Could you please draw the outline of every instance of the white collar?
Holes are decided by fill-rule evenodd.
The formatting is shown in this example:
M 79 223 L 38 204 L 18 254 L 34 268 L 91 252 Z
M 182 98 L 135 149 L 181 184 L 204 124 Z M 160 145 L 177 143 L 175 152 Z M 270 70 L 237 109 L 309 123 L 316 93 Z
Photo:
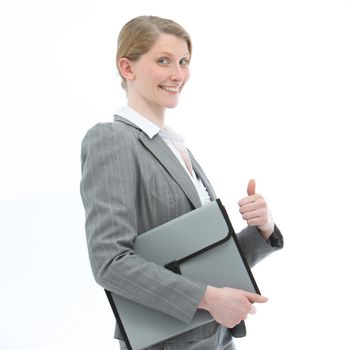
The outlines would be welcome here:
M 128 106 L 124 106 L 116 111 L 114 114 L 115 116 L 117 115 L 122 117 L 128 120 L 137 126 L 144 132 L 147 134 L 149 138 L 153 138 L 161 129 L 155 124 L 148 119 L 143 116 L 130 107 Z

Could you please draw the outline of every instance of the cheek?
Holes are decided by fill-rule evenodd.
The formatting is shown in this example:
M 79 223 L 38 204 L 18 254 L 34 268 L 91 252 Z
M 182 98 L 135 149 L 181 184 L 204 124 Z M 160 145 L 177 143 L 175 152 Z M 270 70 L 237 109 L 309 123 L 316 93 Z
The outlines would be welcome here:
M 154 70 L 153 74 L 154 80 L 155 83 L 160 84 L 161 84 L 168 80 L 169 74 L 164 69 L 162 70 Z
M 190 71 L 188 70 L 186 70 L 184 74 L 184 78 L 185 82 L 189 80 L 190 78 Z
M 145 69 L 145 76 L 148 81 L 153 82 L 161 81 L 164 77 L 164 73 L 162 70 L 158 69 L 155 67 L 151 68 Z
M 138 70 L 135 75 L 136 75 L 136 78 L 139 78 L 140 83 L 142 80 L 142 84 L 147 86 L 148 85 L 153 84 L 158 78 L 159 73 L 154 67 L 150 67 L 150 65 L 148 64 L 143 64 L 145 65 L 140 65 L 138 66 Z

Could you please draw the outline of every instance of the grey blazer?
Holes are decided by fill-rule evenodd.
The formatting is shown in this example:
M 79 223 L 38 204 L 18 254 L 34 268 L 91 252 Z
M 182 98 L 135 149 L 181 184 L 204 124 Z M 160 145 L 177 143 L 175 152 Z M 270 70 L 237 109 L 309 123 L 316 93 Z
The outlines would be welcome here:
M 186 279 L 142 258 L 134 253 L 133 245 L 137 235 L 201 206 L 200 199 L 188 175 L 173 153 L 158 134 L 151 139 L 134 124 L 122 117 L 116 116 L 114 122 L 97 124 L 88 131 L 82 142 L 81 162 L 82 166 L 81 194 L 86 215 L 86 234 L 89 256 L 93 274 L 98 284 L 104 288 L 134 301 L 168 314 L 184 322 L 190 322 L 204 293 L 206 286 L 200 282 Z M 274 248 L 265 241 L 254 227 L 248 227 L 237 235 L 250 267 L 278 248 Z M 208 339 L 222 330 L 215 321 L 206 326 L 200 327 L 170 340 L 168 342 L 196 342 Z M 201 167 L 190 153 L 193 169 L 206 187 L 212 200 L 216 198 L 213 188 Z M 117 326 L 115 337 L 121 339 L 121 335 Z

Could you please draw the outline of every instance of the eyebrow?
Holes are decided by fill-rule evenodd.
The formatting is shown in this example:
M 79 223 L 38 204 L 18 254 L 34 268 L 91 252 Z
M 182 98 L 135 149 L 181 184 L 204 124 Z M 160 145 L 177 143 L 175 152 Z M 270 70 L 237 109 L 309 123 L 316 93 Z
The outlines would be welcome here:
M 164 51 L 157 53 L 157 55 L 161 55 L 174 56 L 172 53 Z M 185 53 L 180 57 L 190 56 L 190 54 L 191 53 L 187 52 Z

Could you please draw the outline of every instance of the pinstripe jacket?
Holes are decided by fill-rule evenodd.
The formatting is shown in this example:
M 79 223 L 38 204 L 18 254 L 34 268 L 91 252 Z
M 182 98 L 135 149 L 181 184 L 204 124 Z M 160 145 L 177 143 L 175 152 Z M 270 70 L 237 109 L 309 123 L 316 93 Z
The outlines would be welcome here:
M 114 122 L 97 124 L 88 131 L 82 142 L 81 160 L 82 166 L 81 194 L 86 215 L 86 237 L 91 267 L 97 283 L 106 289 L 142 304 L 168 314 L 184 322 L 190 322 L 204 293 L 206 286 L 200 282 L 188 280 L 134 254 L 133 246 L 136 236 L 148 230 L 173 219 L 202 205 L 193 184 L 176 157 L 158 134 L 151 139 L 135 125 L 123 117 L 115 116 Z M 261 236 L 256 228 L 248 227 L 237 235 L 250 267 L 278 248 L 271 247 Z M 207 325 L 178 336 L 168 342 L 194 343 L 208 339 L 222 330 L 215 321 Z M 190 155 L 194 171 L 206 187 L 212 200 L 216 198 L 214 191 L 203 170 L 191 154 Z M 117 326 L 115 337 L 122 338 Z M 200 349 L 215 349 L 208 342 L 208 346 Z

